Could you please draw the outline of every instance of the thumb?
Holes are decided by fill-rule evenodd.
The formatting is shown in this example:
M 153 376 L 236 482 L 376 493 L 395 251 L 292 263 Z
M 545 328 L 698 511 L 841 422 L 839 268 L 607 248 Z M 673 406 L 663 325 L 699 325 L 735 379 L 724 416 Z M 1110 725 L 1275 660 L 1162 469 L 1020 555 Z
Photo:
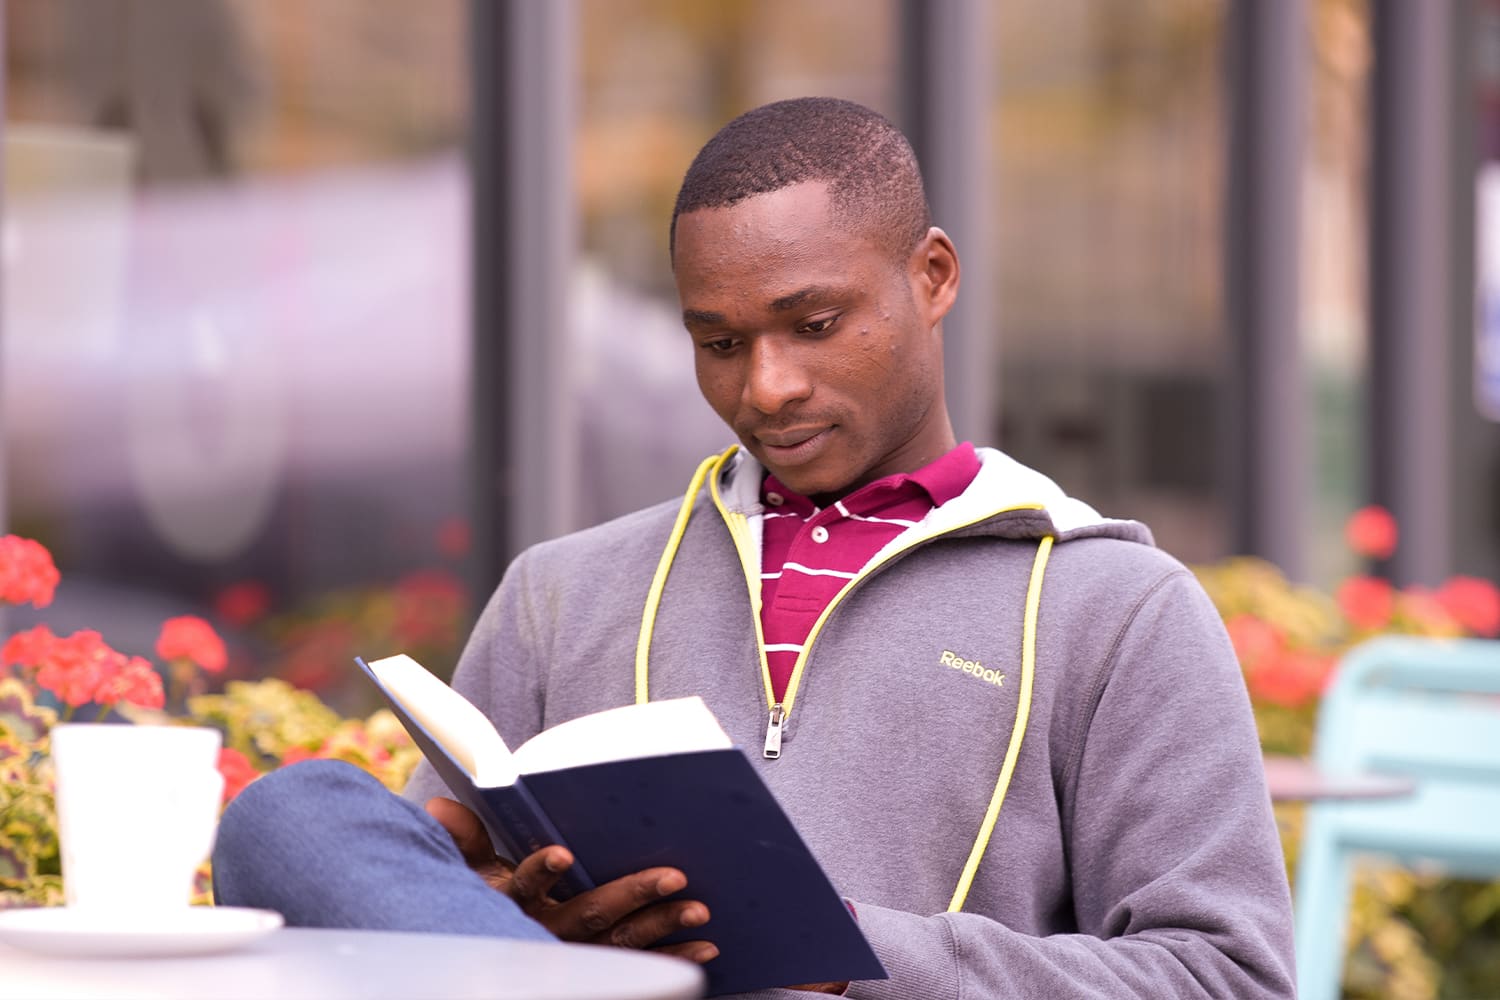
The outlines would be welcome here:
M 425 803 L 425 810 L 446 829 L 459 851 L 470 865 L 490 861 L 496 857 L 490 838 L 475 813 L 457 801 L 442 797 L 433 797 Z

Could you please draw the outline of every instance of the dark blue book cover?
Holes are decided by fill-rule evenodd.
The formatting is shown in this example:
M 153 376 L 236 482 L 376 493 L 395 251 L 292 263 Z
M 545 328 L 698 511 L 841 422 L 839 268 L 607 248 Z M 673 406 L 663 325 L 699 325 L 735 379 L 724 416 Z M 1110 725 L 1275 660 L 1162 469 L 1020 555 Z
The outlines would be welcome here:
M 678 895 L 704 902 L 711 914 L 709 923 L 667 940 L 711 940 L 721 953 L 704 966 L 709 996 L 817 982 L 886 978 L 884 970 L 837 891 L 743 751 L 736 747 L 608 761 L 526 774 L 513 786 L 479 788 L 455 759 L 384 688 L 363 660 L 358 660 L 453 793 L 485 822 L 499 851 L 516 860 L 551 842 L 566 845 L 578 861 L 560 898 L 647 868 L 666 865 L 683 870 L 689 885 Z

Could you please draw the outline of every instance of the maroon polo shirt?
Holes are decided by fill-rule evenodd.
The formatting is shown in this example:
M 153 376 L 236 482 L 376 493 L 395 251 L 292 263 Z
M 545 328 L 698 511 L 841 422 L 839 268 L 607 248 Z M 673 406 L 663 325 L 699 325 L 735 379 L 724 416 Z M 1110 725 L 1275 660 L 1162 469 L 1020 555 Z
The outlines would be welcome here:
M 817 618 L 846 583 L 853 578 L 880 549 L 906 529 L 921 521 L 930 511 L 962 493 L 977 475 L 981 463 L 971 443 L 966 442 L 915 472 L 891 474 L 868 484 L 822 510 L 810 500 L 787 489 L 771 474 L 765 478 L 760 496 L 764 506 L 762 552 L 762 625 L 774 698 L 782 700 L 796 661 Z

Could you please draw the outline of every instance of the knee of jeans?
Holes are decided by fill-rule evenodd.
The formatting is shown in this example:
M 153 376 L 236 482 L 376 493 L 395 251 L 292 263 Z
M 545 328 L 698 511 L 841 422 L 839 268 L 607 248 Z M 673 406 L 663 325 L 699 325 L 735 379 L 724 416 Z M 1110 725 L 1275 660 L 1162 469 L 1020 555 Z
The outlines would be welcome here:
M 389 794 L 376 778 L 355 766 L 341 761 L 309 760 L 278 769 L 250 783 L 224 808 L 215 845 L 215 864 L 230 863 L 245 850 L 260 858 L 281 848 L 303 851 L 341 810 L 341 803 L 352 797 Z

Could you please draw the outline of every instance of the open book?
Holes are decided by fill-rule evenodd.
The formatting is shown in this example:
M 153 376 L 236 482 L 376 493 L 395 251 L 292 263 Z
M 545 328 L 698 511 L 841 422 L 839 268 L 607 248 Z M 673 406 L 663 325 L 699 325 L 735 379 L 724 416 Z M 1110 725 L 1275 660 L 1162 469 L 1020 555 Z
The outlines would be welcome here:
M 481 818 L 499 854 L 516 862 L 549 843 L 567 846 L 577 861 L 553 894 L 561 899 L 649 867 L 672 866 L 685 872 L 689 886 L 679 895 L 706 903 L 711 922 L 667 940 L 707 939 L 719 946 L 720 955 L 705 966 L 710 995 L 806 983 L 887 977 L 849 910 L 744 752 L 733 744 L 706 705 L 695 697 L 624 706 L 563 722 L 511 750 L 489 720 L 473 704 L 410 657 L 399 655 L 368 662 L 357 659 L 453 794 Z

